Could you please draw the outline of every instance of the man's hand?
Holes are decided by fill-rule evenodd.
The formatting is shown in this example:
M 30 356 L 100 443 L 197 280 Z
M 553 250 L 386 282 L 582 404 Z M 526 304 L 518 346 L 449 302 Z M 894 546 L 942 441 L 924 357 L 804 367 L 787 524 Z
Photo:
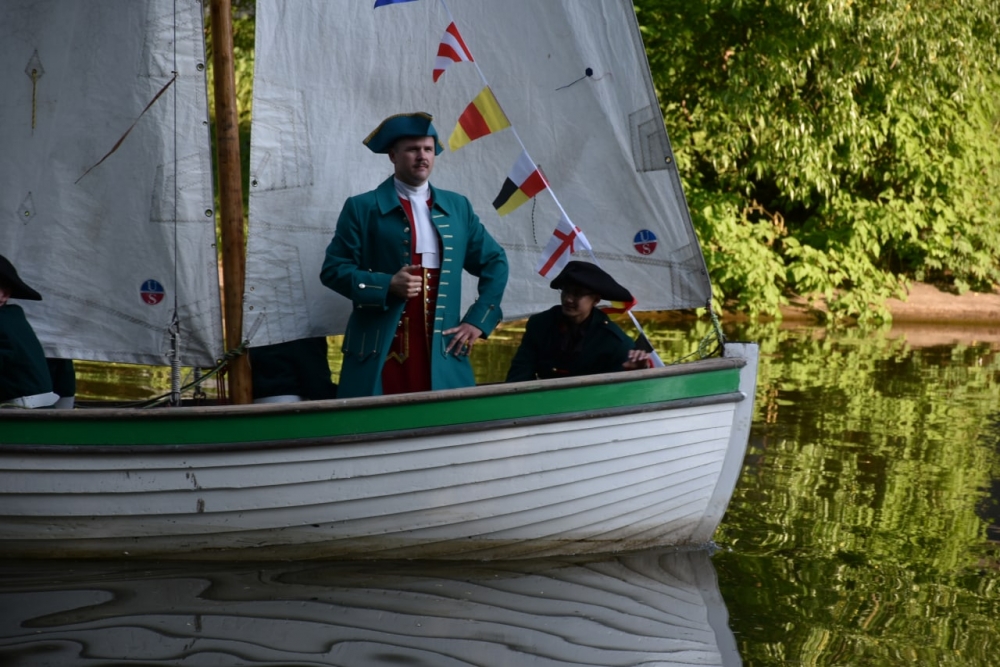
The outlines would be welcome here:
M 642 368 L 648 368 L 649 366 L 650 353 L 639 349 L 634 349 L 629 351 L 628 358 L 622 365 L 623 368 L 627 370 L 634 370 Z
M 482 335 L 482 331 L 474 326 L 467 323 L 462 323 L 458 326 L 444 331 L 442 335 L 448 335 L 455 334 L 446 349 L 446 354 L 454 350 L 455 356 L 464 355 L 469 355 L 474 344 Z
M 422 278 L 422 267 L 414 265 L 406 265 L 393 275 L 390 281 L 389 288 L 390 293 L 400 298 L 405 300 L 409 298 L 418 296 L 421 292 L 423 279 Z

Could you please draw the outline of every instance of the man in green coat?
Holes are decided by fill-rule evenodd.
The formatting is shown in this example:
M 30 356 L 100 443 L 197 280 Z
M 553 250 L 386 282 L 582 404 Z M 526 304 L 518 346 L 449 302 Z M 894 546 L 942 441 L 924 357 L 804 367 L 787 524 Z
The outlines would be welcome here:
M 421 112 L 388 117 L 363 141 L 371 151 L 388 155 L 395 173 L 374 190 L 349 198 L 344 204 L 320 274 L 322 283 L 352 301 L 353 309 L 345 332 L 338 398 L 474 386 L 475 382 L 468 355 L 477 339 L 488 336 L 502 319 L 500 304 L 509 273 L 505 253 L 480 222 L 468 200 L 462 195 L 432 187 L 428 182 L 435 159 L 442 149 L 430 115 Z M 463 269 L 478 278 L 478 299 L 461 317 L 461 286 Z

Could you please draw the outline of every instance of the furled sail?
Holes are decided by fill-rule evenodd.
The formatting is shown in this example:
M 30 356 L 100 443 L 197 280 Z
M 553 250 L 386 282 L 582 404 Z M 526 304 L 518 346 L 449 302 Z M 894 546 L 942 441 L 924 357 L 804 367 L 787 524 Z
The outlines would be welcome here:
M 0 252 L 11 260 L 27 283 L 43 294 L 42 302 L 21 302 L 49 356 L 150 364 L 165 364 L 170 343 L 167 332 L 176 309 L 180 324 L 182 364 L 211 365 L 221 352 L 221 324 L 204 59 L 203 12 L 201 0 L 4 0 L 0 5 L 0 138 Z
M 255 345 L 342 331 L 351 305 L 321 285 L 317 275 L 345 198 L 374 188 L 393 171 L 387 157 L 369 152 L 361 142 L 386 115 L 420 110 L 430 112 L 445 144 L 464 110 L 488 85 L 512 125 L 438 156 L 431 184 L 467 195 L 484 223 L 509 254 L 511 278 L 502 305 L 510 320 L 553 306 L 557 297 L 535 269 L 563 214 L 587 237 L 598 262 L 636 295 L 639 310 L 666 310 L 705 306 L 711 293 L 703 258 L 692 227 L 652 83 L 631 2 L 624 0 L 466 0 L 446 5 L 438 0 L 421 0 L 374 8 L 370 0 L 275 0 L 258 4 L 253 117 L 246 326 Z M 501 217 L 493 204 L 524 150 L 545 175 L 555 196 L 545 190 Z M 467 275 L 464 295 L 467 305 L 477 294 Z M 455 55 L 438 58 L 440 43 L 447 42 Z M 592 259 L 578 247 L 575 258 Z

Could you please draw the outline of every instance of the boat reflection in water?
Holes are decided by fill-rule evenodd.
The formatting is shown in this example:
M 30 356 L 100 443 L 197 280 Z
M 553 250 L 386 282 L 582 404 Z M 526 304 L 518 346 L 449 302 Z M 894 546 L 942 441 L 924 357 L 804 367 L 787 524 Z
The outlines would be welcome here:
M 708 551 L 639 552 L 600 560 L 567 559 L 506 562 L 335 562 L 307 561 L 256 564 L 108 562 L 0 562 L 0 664 L 9 666 L 143 664 L 200 665 L 431 665 L 438 667 L 466 665 L 740 665 L 740 660 Z

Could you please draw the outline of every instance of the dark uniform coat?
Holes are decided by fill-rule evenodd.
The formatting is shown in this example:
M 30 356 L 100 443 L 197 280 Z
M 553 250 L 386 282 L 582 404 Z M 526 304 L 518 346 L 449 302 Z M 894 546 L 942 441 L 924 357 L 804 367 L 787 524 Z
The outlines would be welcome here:
M 555 306 L 549 310 L 533 315 L 528 319 L 521 343 L 512 361 L 506 380 L 511 382 L 605 373 L 625 370 L 622 366 L 628 359 L 629 351 L 635 348 L 635 343 L 602 311 L 595 308 L 587 320 L 575 326 L 562 314 L 561 306 Z
M 399 269 L 410 263 L 411 231 L 409 222 L 395 189 L 393 177 L 389 177 L 377 189 L 348 199 L 339 217 L 334 238 L 328 246 L 320 277 L 323 284 L 351 300 L 353 304 L 343 343 L 343 363 L 337 397 L 380 395 L 382 391 L 382 368 L 402 313 L 405 301 L 389 294 L 390 279 Z M 442 332 L 466 321 L 488 336 L 502 319 L 500 304 L 508 275 L 508 265 L 504 251 L 481 224 L 469 201 L 459 194 L 431 187 L 431 220 L 441 239 L 441 266 L 431 353 L 431 388 L 435 390 L 471 386 L 475 383 L 468 357 L 444 353 L 451 337 L 443 337 Z M 461 318 L 461 285 L 463 269 L 479 279 L 479 298 Z
M 52 382 L 43 349 L 34 331 L 25 316 L 23 310 L 20 306 L 8 303 L 0 308 L 0 403 L 17 398 L 52 392 Z

